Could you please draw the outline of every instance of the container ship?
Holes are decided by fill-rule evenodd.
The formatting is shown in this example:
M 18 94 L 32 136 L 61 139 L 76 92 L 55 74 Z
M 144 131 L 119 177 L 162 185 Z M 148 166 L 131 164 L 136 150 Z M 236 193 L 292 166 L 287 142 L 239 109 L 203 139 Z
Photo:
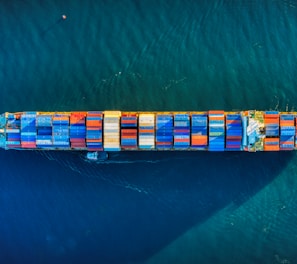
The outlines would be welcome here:
M 297 137 L 296 133 L 297 119 L 297 112 L 259 111 L 254 110 L 225 112 L 226 111 L 184 112 L 132 112 L 110 111 L 66 112 L 27 112 L 5 113 L 0 116 L 0 147 L 4 149 L 29 150 L 77 150 L 92 153 L 116 151 L 132 151 L 151 150 L 160 151 L 164 150 L 203 151 L 246 151 L 250 152 L 263 151 L 287 151 L 297 149 Z

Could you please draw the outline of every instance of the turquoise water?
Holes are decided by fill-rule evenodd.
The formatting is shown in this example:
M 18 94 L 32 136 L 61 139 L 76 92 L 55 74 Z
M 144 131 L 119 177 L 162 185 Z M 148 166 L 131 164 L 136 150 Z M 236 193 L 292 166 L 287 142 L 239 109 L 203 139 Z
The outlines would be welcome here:
M 297 157 L 294 153 L 113 153 L 108 161 L 101 164 L 86 163 L 80 153 L 47 153 L 0 151 L 1 160 L 0 185 L 0 260 L 4 263 L 79 263 L 83 261 L 94 263 L 284 263 L 297 263 L 296 246 L 296 205 L 297 173 L 295 165 Z M 266 109 L 287 110 L 296 109 L 297 41 L 297 1 L 256 1 L 111 1 L 56 1 L 0 1 L 0 111 L 47 110 L 151 110 Z M 62 14 L 68 15 L 65 21 L 60 18 Z

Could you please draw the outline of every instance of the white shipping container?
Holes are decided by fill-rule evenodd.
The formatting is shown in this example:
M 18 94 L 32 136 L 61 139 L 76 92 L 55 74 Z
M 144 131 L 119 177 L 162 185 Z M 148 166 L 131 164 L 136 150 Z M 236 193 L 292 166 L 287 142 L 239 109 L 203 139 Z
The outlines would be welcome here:
M 6 129 L 6 132 L 9 133 L 20 133 L 20 129 Z
M 150 126 L 155 123 L 155 115 L 153 114 L 140 114 L 139 117 L 139 124 L 141 125 L 145 124 L 149 124 Z
M 36 144 L 38 145 L 39 144 L 43 144 L 41 145 L 45 144 L 50 145 L 52 144 L 52 141 L 50 140 L 36 140 Z

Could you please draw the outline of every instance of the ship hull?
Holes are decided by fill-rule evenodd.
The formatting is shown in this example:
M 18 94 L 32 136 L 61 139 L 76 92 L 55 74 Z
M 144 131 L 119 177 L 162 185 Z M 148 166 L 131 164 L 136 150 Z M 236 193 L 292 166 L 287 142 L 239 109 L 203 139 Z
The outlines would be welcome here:
M 296 149 L 296 125 L 297 113 L 293 112 L 261 111 L 254 110 L 225 112 L 226 111 L 217 111 L 183 112 L 132 112 L 110 111 L 68 112 L 29 112 L 5 113 L 0 116 L 0 147 L 4 149 L 29 150 L 90 151 L 88 152 L 108 151 L 222 151 L 247 151 L 251 152 L 262 151 L 288 151 Z

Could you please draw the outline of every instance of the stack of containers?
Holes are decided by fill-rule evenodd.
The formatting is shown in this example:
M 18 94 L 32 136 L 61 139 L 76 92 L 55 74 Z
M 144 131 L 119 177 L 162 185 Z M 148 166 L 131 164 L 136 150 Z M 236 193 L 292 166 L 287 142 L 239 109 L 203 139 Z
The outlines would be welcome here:
M 121 112 L 119 111 L 105 111 L 104 114 L 104 150 L 109 151 L 119 151 L 120 149 L 120 120 Z
M 208 123 L 207 114 L 192 114 L 191 117 L 191 148 L 198 149 L 206 149 L 208 144 L 207 135 L 208 128 L 207 125 Z
M 281 114 L 280 117 L 280 150 L 293 150 L 294 148 L 294 141 L 295 133 L 294 115 L 290 114 Z
M 174 148 L 177 149 L 186 149 L 189 147 L 190 143 L 190 119 L 189 114 L 175 114 L 174 117 Z
M 224 151 L 225 147 L 225 120 L 224 111 L 209 111 L 209 151 Z
M 21 147 L 24 148 L 36 148 L 36 138 L 37 134 L 36 125 L 36 112 L 24 112 L 21 117 Z
M 52 127 L 53 143 L 53 147 L 58 148 L 62 148 L 62 149 L 71 147 L 70 146 L 69 141 L 69 115 L 65 114 L 55 114 L 52 118 Z
M 266 134 L 267 137 L 279 137 L 279 112 L 277 111 L 266 111 L 264 114 L 264 119 Z
M 36 121 L 37 131 L 37 136 L 36 143 L 38 148 L 51 148 L 52 146 L 52 116 L 50 115 L 37 115 Z
M 94 112 L 89 112 L 87 113 L 86 122 L 87 129 L 86 134 L 86 139 L 87 147 L 89 151 L 99 151 L 103 150 L 102 139 L 102 116 L 103 118 L 102 112 L 92 111 Z
M 226 150 L 233 151 L 231 150 L 237 151 L 241 150 L 242 132 L 243 134 L 242 123 L 241 114 L 227 114 L 226 117 Z
M 154 149 L 155 147 L 155 138 L 154 140 L 155 134 L 155 115 L 153 114 L 139 114 L 139 148 L 142 149 Z
M 20 129 L 21 123 L 20 116 L 18 115 L 9 113 L 7 117 L 6 136 L 6 146 L 9 148 L 17 148 L 21 147 L 21 134 Z
M 265 138 L 264 141 L 264 151 L 279 151 L 280 149 L 279 142 L 280 144 L 279 138 Z
M 124 149 L 137 149 L 137 114 L 131 113 L 122 113 L 121 120 L 121 147 Z
M 86 124 L 85 120 L 86 116 L 86 112 L 72 112 L 70 116 L 70 138 L 71 148 L 78 149 L 82 149 L 86 148 Z
M 157 149 L 170 149 L 172 148 L 173 140 L 173 116 L 170 114 L 157 114 L 156 117 L 156 145 Z

